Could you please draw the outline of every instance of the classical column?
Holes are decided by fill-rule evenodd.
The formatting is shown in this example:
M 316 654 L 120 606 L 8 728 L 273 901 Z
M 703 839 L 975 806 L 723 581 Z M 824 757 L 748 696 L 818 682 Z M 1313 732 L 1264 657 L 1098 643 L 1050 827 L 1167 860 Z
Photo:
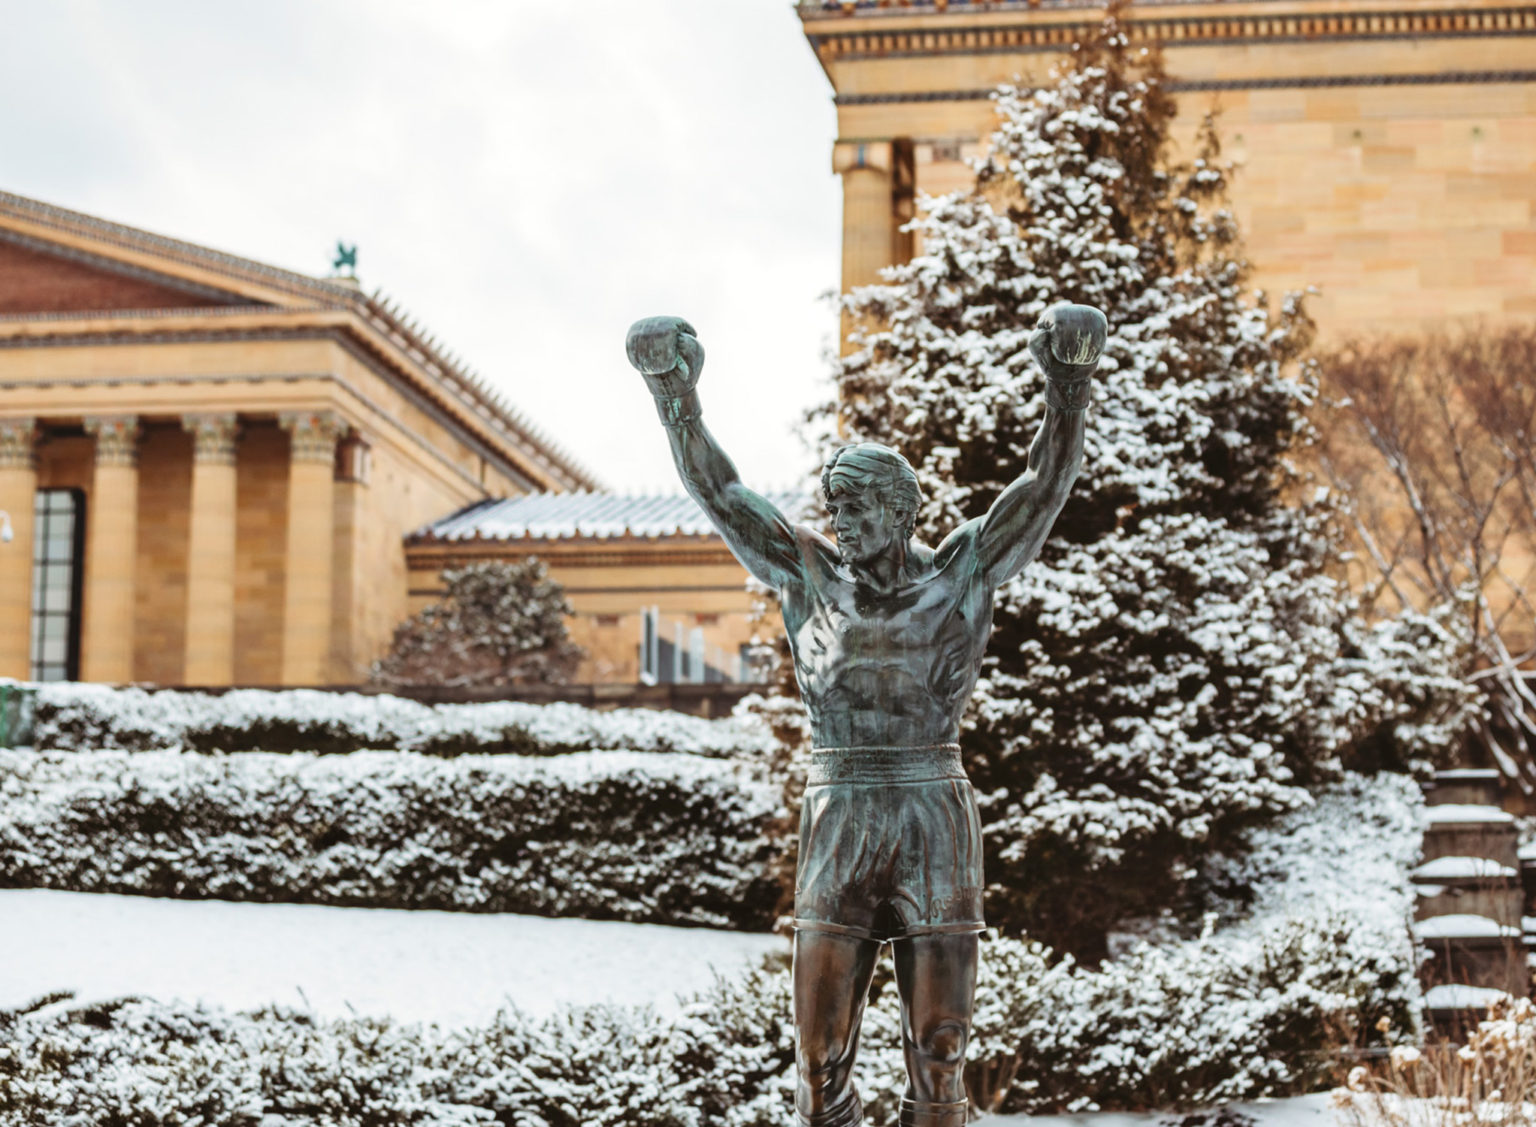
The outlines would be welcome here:
M 326 683 L 331 654 L 335 495 L 334 483 L 337 440 L 346 427 L 333 412 L 294 412 L 281 415 L 280 422 L 291 438 L 291 458 L 288 494 L 286 566 L 282 675 L 283 685 L 320 685 Z
M 371 449 L 365 438 L 355 431 L 342 440 L 338 453 L 335 489 L 336 513 L 334 530 L 331 682 L 353 684 L 367 680 L 367 655 L 361 642 L 362 628 L 357 603 L 362 574 L 368 565 L 365 555 L 366 512 L 365 505 L 370 473 Z
M 189 522 L 186 619 L 183 680 L 189 685 L 222 686 L 234 683 L 235 567 L 237 525 L 236 486 L 237 417 L 232 412 L 183 416 L 183 426 L 193 434 L 194 446 Z
M 842 290 L 845 294 L 855 287 L 878 283 L 880 270 L 893 264 L 893 145 L 887 141 L 852 142 L 843 140 L 834 146 L 833 170 L 842 177 L 844 193 L 843 224 Z M 845 312 L 841 324 L 841 348 L 844 355 L 851 350 L 846 338 L 855 323 Z
M 30 418 L 0 419 L 0 508 L 8 517 L 12 538 L 4 541 L 5 518 L 0 518 L 0 676 L 24 679 L 30 676 L 31 586 L 34 545 L 34 509 L 37 478 L 35 455 L 37 435 L 36 419 Z
M 84 425 L 96 442 L 93 488 L 88 503 L 85 592 L 82 629 L 81 676 L 85 681 L 124 682 L 132 681 L 135 631 L 138 512 L 138 446 L 140 427 L 136 415 L 88 418 Z

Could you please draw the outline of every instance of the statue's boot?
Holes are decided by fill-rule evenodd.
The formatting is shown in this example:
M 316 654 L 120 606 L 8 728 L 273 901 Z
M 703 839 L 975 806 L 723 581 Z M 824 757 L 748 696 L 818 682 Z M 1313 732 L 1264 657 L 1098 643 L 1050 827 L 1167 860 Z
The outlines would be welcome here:
M 900 1127 L 964 1127 L 968 1119 L 968 1102 L 964 1100 L 944 1103 L 921 1101 L 904 1098 L 901 1103 L 899 1121 Z

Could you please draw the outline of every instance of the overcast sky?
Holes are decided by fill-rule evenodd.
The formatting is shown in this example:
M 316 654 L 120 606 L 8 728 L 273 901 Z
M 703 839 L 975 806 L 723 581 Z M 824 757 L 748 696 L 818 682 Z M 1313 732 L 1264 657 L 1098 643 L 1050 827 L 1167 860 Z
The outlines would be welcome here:
M 678 488 L 648 395 L 622 355 L 626 327 L 641 315 L 673 312 L 693 320 L 710 355 L 702 390 L 707 417 L 750 484 L 794 484 L 808 463 L 796 433 L 800 411 L 827 394 L 825 353 L 835 338 L 835 313 L 821 298 L 839 283 L 840 187 L 829 166 L 836 121 L 829 88 L 788 0 L 266 0 L 256 4 L 0 0 L 0 188 L 303 272 L 327 275 L 337 238 L 358 243 L 362 285 L 389 293 L 609 485 L 626 491 Z

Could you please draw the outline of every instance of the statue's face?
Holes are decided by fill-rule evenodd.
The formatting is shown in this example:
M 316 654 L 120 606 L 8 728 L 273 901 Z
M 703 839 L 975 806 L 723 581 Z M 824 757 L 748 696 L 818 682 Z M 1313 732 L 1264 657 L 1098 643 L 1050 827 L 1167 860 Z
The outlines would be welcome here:
M 905 515 L 891 510 L 875 490 L 836 490 L 826 502 L 832 517 L 839 553 L 845 562 L 862 563 L 878 557 L 888 551 L 905 537 Z

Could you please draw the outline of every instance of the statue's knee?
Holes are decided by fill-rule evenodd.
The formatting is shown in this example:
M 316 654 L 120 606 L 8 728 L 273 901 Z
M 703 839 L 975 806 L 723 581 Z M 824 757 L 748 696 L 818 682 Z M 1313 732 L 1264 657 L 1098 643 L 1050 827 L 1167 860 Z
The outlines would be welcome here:
M 823 1084 L 835 1081 L 840 1076 L 852 1071 L 847 1046 L 829 1040 L 803 1039 L 797 1047 L 797 1063 L 800 1074 L 808 1080 L 819 1080 Z
M 967 1026 L 958 1022 L 945 1022 L 917 1037 L 915 1047 L 920 1056 L 935 1064 L 946 1065 L 957 1065 L 963 1061 L 968 1038 Z

